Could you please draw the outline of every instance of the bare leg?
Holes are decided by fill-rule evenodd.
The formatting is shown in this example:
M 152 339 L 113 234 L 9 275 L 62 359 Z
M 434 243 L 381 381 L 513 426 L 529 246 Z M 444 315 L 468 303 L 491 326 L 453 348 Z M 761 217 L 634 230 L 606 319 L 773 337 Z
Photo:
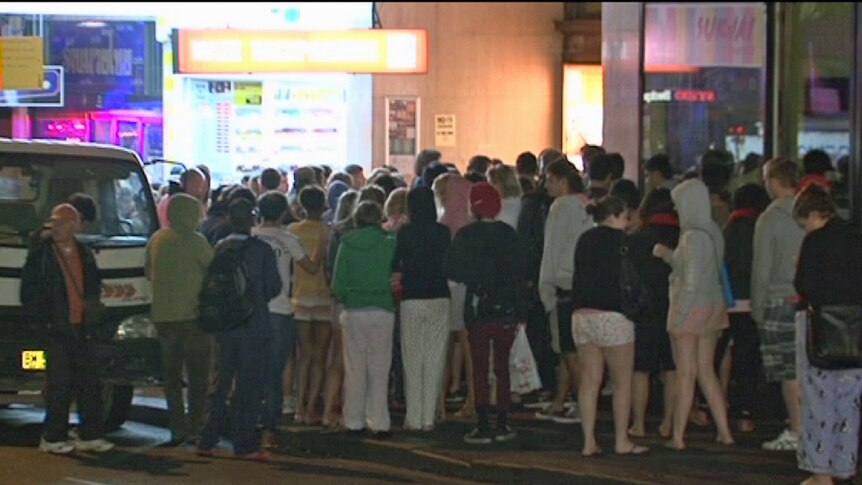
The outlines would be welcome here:
M 310 374 L 307 401 L 307 407 L 305 411 L 305 415 L 309 421 L 316 421 L 319 416 L 317 405 L 323 383 L 324 372 L 331 334 L 331 327 L 329 322 L 319 321 L 312 322 L 312 336 L 313 342 L 312 361 L 310 367 Z
M 728 425 L 727 405 L 722 392 L 720 383 L 714 369 L 714 359 L 716 346 L 720 333 L 716 331 L 700 336 L 697 340 L 697 380 L 709 406 L 718 431 L 717 441 L 724 444 L 733 444 L 734 441 Z
M 283 375 L 283 390 L 285 396 L 294 396 L 294 385 L 297 380 L 297 374 L 298 368 L 297 363 L 298 357 L 297 344 L 295 344 L 286 366 L 285 372 Z
M 307 418 L 307 414 L 309 394 L 309 382 L 311 366 L 313 360 L 314 350 L 314 344 L 312 330 L 312 323 L 307 321 L 298 322 L 300 342 L 300 356 L 299 363 L 298 384 L 297 411 L 296 410 L 297 419 L 304 422 Z
M 696 335 L 672 335 L 672 343 L 674 359 L 676 365 L 677 387 L 676 406 L 674 410 L 673 430 L 671 441 L 666 445 L 674 449 L 681 450 L 685 448 L 684 435 L 689 414 L 691 410 L 693 401 L 697 374 L 697 347 L 698 339 Z
M 633 375 L 632 380 L 632 425 L 628 431 L 629 435 L 636 437 L 644 437 L 646 432 L 645 427 L 646 410 L 648 405 L 650 388 L 650 374 L 645 372 L 640 372 L 636 371 Z
M 782 391 L 788 414 L 790 431 L 798 435 L 800 430 L 801 413 L 800 408 L 800 393 L 798 380 L 782 381 Z
M 565 354 L 560 354 L 559 365 L 557 373 L 555 397 L 551 405 L 551 411 L 557 412 L 563 409 L 565 398 L 572 389 L 571 383 L 573 379 L 570 374 L 569 367 Z M 572 357 L 576 359 L 578 358 L 576 353 L 572 353 Z
M 573 397 L 577 397 L 576 391 L 579 385 L 579 376 L 580 374 L 578 360 L 576 352 L 568 352 L 563 355 L 565 363 L 566 372 L 569 378 L 569 387 L 572 392 Z M 567 393 L 564 393 L 563 397 L 566 397 Z
M 613 410 L 615 430 L 615 452 L 620 453 L 630 453 L 634 451 L 635 445 L 628 436 L 628 426 L 631 407 L 632 378 L 634 363 L 634 342 L 628 344 L 603 348 L 602 352 L 608 365 L 609 373 L 613 388 Z
M 332 332 L 332 347 L 333 355 L 328 370 L 324 390 L 324 405 L 323 424 L 326 426 L 333 426 L 337 425 L 334 413 L 335 404 L 341 400 L 340 399 L 344 371 L 343 362 L 342 333 L 340 328 L 333 327 Z
M 460 337 L 460 332 L 455 332 L 453 336 L 452 347 L 452 354 L 449 361 L 451 365 L 451 382 L 449 386 L 449 393 L 453 393 L 457 392 L 461 389 L 462 377 L 462 372 L 464 363 L 463 344 Z
M 598 400 L 604 369 L 604 357 L 601 349 L 596 344 L 586 344 L 578 347 L 577 355 L 581 374 L 579 379 L 580 383 L 578 390 L 579 411 L 581 416 L 581 424 L 584 435 L 584 446 L 582 452 L 583 456 L 590 456 L 602 452 L 595 439 L 595 428 Z
M 669 371 L 664 373 L 664 390 L 663 394 L 664 402 L 663 418 L 659 428 L 659 435 L 664 438 L 669 438 L 672 431 L 673 415 L 676 404 L 675 400 L 677 393 L 677 382 L 676 371 Z

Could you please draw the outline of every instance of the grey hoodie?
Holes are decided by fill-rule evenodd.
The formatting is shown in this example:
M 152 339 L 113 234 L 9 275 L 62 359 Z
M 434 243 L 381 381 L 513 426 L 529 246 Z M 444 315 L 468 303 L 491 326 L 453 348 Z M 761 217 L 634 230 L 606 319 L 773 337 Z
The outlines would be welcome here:
M 668 316 L 669 320 L 677 325 L 681 324 L 694 304 L 715 304 L 725 305 L 724 294 L 722 288 L 719 263 L 724 257 L 724 241 L 723 234 L 711 216 L 711 205 L 707 187 L 699 179 L 691 179 L 677 186 L 671 193 L 672 198 L 679 216 L 681 233 L 679 244 L 669 260 L 673 270 L 670 276 L 670 290 L 669 297 L 671 311 Z
M 759 217 L 755 225 L 751 285 L 751 296 L 752 316 L 755 321 L 763 323 L 766 307 L 770 300 L 783 299 L 795 295 L 794 280 L 796 269 L 796 262 L 805 234 L 803 229 L 797 224 L 792 215 L 793 199 L 788 197 L 775 199 Z

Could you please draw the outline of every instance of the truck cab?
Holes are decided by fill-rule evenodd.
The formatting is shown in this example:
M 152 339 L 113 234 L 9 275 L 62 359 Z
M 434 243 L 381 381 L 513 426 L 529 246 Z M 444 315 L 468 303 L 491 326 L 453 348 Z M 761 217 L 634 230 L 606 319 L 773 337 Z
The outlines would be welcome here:
M 139 156 L 131 150 L 112 146 L 56 141 L 32 141 L 0 139 L 0 405 L 15 403 L 42 403 L 46 367 L 45 336 L 40 334 L 39 324 L 26 319 L 19 297 L 21 274 L 32 237 L 37 237 L 52 208 L 77 193 L 87 194 L 95 200 L 97 208 L 96 220 L 84 225 L 77 238 L 93 250 L 102 281 L 101 299 L 106 308 L 106 317 L 115 330 L 111 341 L 100 343 L 95 358 L 99 360 L 105 389 L 107 429 L 115 429 L 125 421 L 131 404 L 134 386 L 158 383 L 161 376 L 161 350 L 154 327 L 149 318 L 151 290 L 144 273 L 145 245 L 159 225 L 153 195 Z

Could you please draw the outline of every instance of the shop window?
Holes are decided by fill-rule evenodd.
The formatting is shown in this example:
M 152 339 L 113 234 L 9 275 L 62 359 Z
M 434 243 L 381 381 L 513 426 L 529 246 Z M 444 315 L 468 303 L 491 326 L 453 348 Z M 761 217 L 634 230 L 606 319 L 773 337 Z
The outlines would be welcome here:
M 711 149 L 726 150 L 739 162 L 750 153 L 763 155 L 766 105 L 766 7 L 764 3 L 699 4 L 695 3 L 648 4 L 645 8 L 642 149 L 643 160 L 659 153 L 667 154 L 678 171 L 684 171 L 696 165 L 701 155 Z

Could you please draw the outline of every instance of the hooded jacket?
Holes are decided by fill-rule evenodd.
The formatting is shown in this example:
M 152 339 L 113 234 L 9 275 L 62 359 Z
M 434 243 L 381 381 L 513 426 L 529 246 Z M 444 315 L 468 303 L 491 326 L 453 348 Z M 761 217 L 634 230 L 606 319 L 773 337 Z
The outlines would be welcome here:
M 541 264 L 539 278 L 539 294 L 546 311 L 551 312 L 557 305 L 556 288 L 570 290 L 572 286 L 576 246 L 581 235 L 594 226 L 592 219 L 586 212 L 586 205 L 580 194 L 572 194 L 559 197 L 552 202 L 546 221 Z
M 159 229 L 148 242 L 146 249 L 145 273 L 152 286 L 152 306 L 151 315 L 154 322 L 190 321 L 198 318 L 198 299 L 202 283 L 213 254 L 213 249 L 205 238 L 195 231 L 200 217 L 201 205 L 198 200 L 188 194 L 176 194 L 171 197 L 167 212 L 171 227 Z
M 443 224 L 449 227 L 452 237 L 463 227 L 471 222 L 471 218 L 469 212 L 469 194 L 471 183 L 460 175 L 454 174 L 448 178 L 446 190 L 446 200 L 442 208 L 443 212 L 438 221 Z
M 425 299 L 446 298 L 450 296 L 448 284 L 443 273 L 443 259 L 449 247 L 451 239 L 449 228 L 442 224 L 436 222 L 436 209 L 433 193 L 429 188 L 421 186 L 411 190 L 408 195 L 408 203 L 409 223 L 402 227 L 397 236 L 397 243 L 393 265 L 394 271 L 403 273 L 402 285 L 403 289 L 402 299 Z
M 337 255 L 332 278 L 332 292 L 345 309 L 356 309 L 372 307 L 394 312 L 395 308 L 393 300 L 391 283 L 392 265 L 396 244 L 395 236 L 387 233 L 378 226 L 370 226 L 354 230 L 343 236 Z
M 724 240 L 722 232 L 712 218 L 710 197 L 706 186 L 698 179 L 691 179 L 679 185 L 670 193 L 679 216 L 681 233 L 679 244 L 669 259 L 671 267 L 669 299 L 670 309 L 668 316 L 669 324 L 681 325 L 694 304 L 726 305 L 719 271 L 724 259 Z
M 799 227 L 792 215 L 793 205 L 793 198 L 788 197 L 775 199 L 759 217 L 755 225 L 751 283 L 751 295 L 752 319 L 763 324 L 766 307 L 770 300 L 783 299 L 795 295 L 794 281 L 796 262 L 805 234 L 803 229 Z

